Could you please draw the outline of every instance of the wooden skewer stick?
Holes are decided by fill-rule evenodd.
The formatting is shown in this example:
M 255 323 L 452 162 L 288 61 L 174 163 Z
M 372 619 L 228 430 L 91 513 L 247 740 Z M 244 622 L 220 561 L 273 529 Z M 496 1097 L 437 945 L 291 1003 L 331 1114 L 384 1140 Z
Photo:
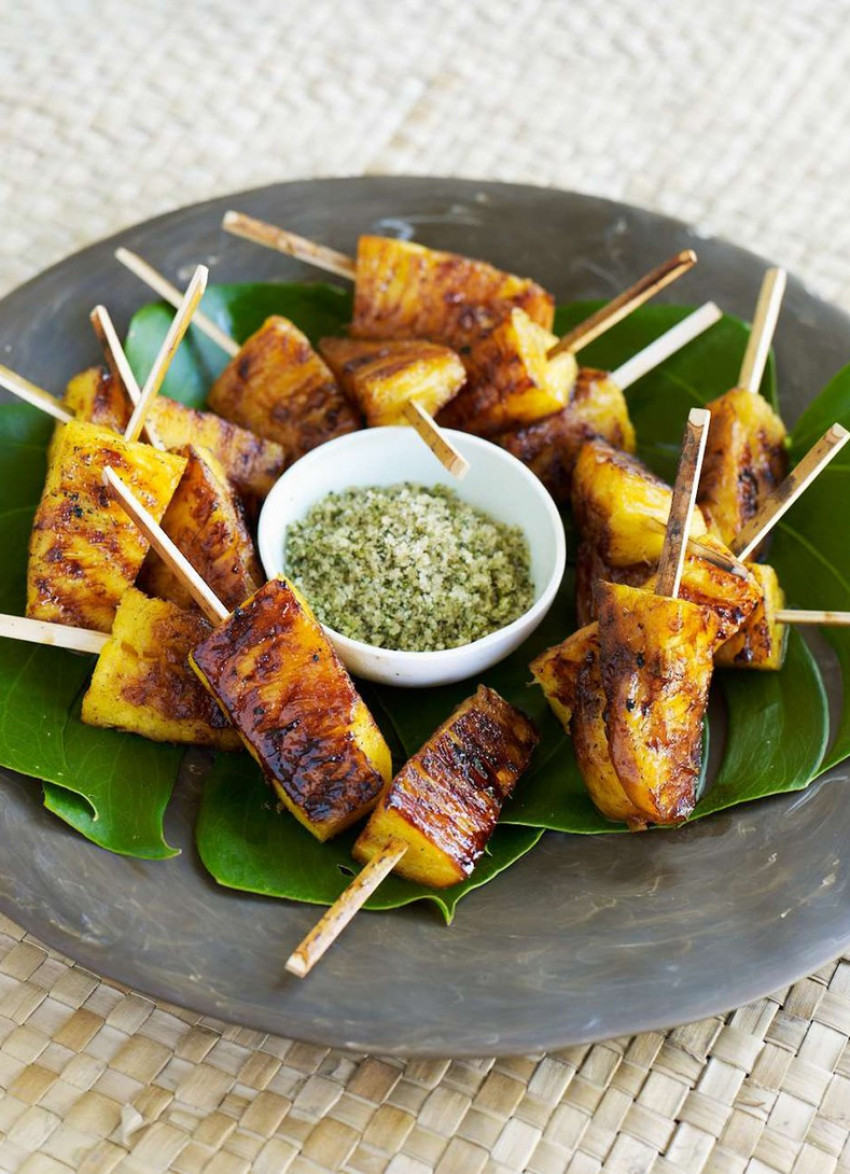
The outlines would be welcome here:
M 781 483 L 766 499 L 756 514 L 734 538 L 730 548 L 739 559 L 745 560 L 762 541 L 790 507 L 834 458 L 850 438 L 850 432 L 837 422 L 815 444 Z
M 548 352 L 547 357 L 551 359 L 565 351 L 575 353 L 590 343 L 689 270 L 698 261 L 694 250 L 688 249 L 680 252 L 659 265 L 566 334 Z
M 354 280 L 356 275 L 356 264 L 353 259 L 337 251 L 308 239 L 235 211 L 227 211 L 221 225 L 226 231 L 255 243 L 278 251 L 342 277 Z
M 125 248 L 121 247 L 115 250 L 115 258 L 156 293 L 175 308 L 179 308 L 183 296 L 179 290 L 151 265 L 135 253 Z M 239 352 L 239 344 L 226 333 L 202 311 L 197 310 L 191 322 L 232 357 Z
M 131 403 L 135 408 L 141 397 L 141 392 L 109 314 L 104 306 L 98 304 L 90 314 L 90 319 L 96 336 L 102 347 L 106 361 L 113 376 L 125 390 Z M 160 451 L 165 451 L 165 446 L 155 431 L 150 421 L 145 420 L 143 432 L 149 444 Z
M 786 270 L 779 268 L 771 268 L 766 273 L 760 291 L 753 322 L 739 377 L 738 386 L 757 394 L 760 388 L 778 318 L 787 278 Z
M 700 473 L 707 441 L 711 413 L 706 409 L 695 408 L 690 410 L 686 426 L 682 452 L 679 462 L 666 532 L 660 560 L 655 594 L 677 598 L 681 579 L 688 533 L 695 505 Z
M 813 609 L 808 610 L 800 609 L 777 609 L 776 618 L 779 622 L 790 624 L 808 624 L 830 626 L 850 626 L 850 612 Z
M 30 619 L 13 615 L 0 615 L 0 636 L 42 645 L 60 647 L 83 653 L 99 654 L 110 637 L 105 633 L 54 623 Z
M 69 423 L 75 418 L 59 404 L 55 397 L 5 366 L 0 365 L 0 385 L 20 399 L 49 414 L 62 423 Z
M 610 378 L 621 390 L 625 390 L 712 326 L 722 317 L 722 312 L 715 303 L 709 301 L 659 337 L 611 373 Z
M 416 400 L 410 400 L 404 405 L 403 414 L 424 442 L 444 467 L 458 480 L 462 480 L 470 470 L 470 463 L 452 443 L 426 410 Z
M 188 328 L 205 289 L 208 277 L 208 269 L 204 266 L 198 266 L 191 280 L 154 362 L 124 434 L 125 440 L 136 441 L 140 434 L 151 402 L 158 393 L 169 366 Z
M 294 950 L 285 964 L 285 970 L 302 979 L 322 957 L 370 896 L 406 853 L 407 845 L 399 841 L 390 840 L 366 865 Z
M 111 490 L 117 501 L 166 564 L 180 579 L 209 620 L 216 626 L 227 619 L 230 613 L 190 563 L 166 534 L 148 511 L 109 466 L 103 472 L 104 482 Z

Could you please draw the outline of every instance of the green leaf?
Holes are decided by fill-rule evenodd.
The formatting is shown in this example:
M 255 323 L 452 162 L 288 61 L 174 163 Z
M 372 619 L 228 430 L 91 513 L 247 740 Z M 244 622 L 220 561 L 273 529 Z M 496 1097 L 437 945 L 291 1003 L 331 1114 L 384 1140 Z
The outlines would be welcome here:
M 0 643 L 0 765 L 46 782 L 45 805 L 91 839 L 112 851 L 148 858 L 161 858 L 176 854 L 163 837 L 162 819 L 183 754 L 175 747 L 157 745 L 145 739 L 86 726 L 79 719 L 79 705 L 95 659 L 63 650 L 3 639 Z M 54 426 L 41 414 L 21 404 L 0 408 L 0 539 L 5 556 L 0 563 L 0 612 L 23 615 L 25 602 L 27 550 L 33 515 L 41 494 L 45 470 L 45 447 Z
M 797 462 L 836 421 L 850 429 L 850 365 L 839 371 L 829 382 L 818 397 L 814 399 L 800 416 L 791 435 L 791 451 L 792 461 Z M 831 467 L 850 467 L 850 455 L 846 447 L 835 459 Z
M 210 286 L 201 302 L 202 311 L 233 338 L 242 343 L 272 314 L 282 315 L 293 320 L 315 345 L 322 336 L 338 333 L 351 319 L 352 297 L 348 290 L 322 283 L 306 285 L 282 284 L 249 284 Z M 168 371 L 162 389 L 162 393 L 193 407 L 203 407 L 211 384 L 230 359 L 224 351 L 195 327 L 191 327 Z M 125 346 L 130 364 L 140 384 L 147 377 L 174 315 L 174 310 L 161 302 L 144 307 L 132 318 Z
M 314 904 L 330 904 L 341 894 L 359 868 L 351 859 L 351 848 L 358 832 L 354 830 L 322 844 L 286 812 L 277 812 L 275 799 L 253 760 L 247 756 L 219 756 L 205 784 L 197 830 L 197 844 L 202 863 L 222 886 Z M 470 879 L 450 888 L 436 891 L 392 875 L 385 880 L 366 905 L 367 910 L 396 908 L 420 900 L 431 901 L 449 923 L 459 899 L 489 881 L 531 849 L 543 834 L 542 829 L 499 827 Z
M 763 672 L 728 669 L 717 673 L 717 680 L 726 700 L 729 722 L 726 750 L 718 775 L 697 808 L 693 818 L 699 818 L 740 803 L 782 792 L 797 791 L 807 786 L 817 773 L 829 733 L 827 700 L 820 673 L 811 653 L 798 633 L 791 631 L 786 662 L 782 672 Z

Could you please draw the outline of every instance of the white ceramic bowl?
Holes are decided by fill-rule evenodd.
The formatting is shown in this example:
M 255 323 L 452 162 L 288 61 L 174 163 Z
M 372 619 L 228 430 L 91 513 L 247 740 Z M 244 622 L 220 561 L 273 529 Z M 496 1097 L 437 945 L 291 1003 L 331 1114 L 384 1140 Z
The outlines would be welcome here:
M 305 455 L 283 474 L 266 498 L 259 520 L 259 553 L 268 577 L 284 574 L 286 532 L 289 525 L 304 518 L 310 507 L 328 494 L 356 487 L 387 486 L 406 481 L 431 487 L 438 484 L 452 487 L 460 498 L 503 522 L 522 527 L 529 545 L 535 602 L 524 614 L 510 624 L 471 643 L 446 650 L 423 652 L 390 650 L 350 639 L 325 626 L 325 631 L 348 669 L 363 678 L 395 686 L 416 687 L 444 684 L 477 675 L 512 652 L 543 620 L 553 601 L 563 575 L 566 553 L 563 525 L 553 500 L 537 478 L 518 460 L 499 447 L 477 437 L 454 431 L 447 433 L 472 466 L 463 481 L 457 481 L 440 464 L 411 427 L 368 428 L 333 440 Z

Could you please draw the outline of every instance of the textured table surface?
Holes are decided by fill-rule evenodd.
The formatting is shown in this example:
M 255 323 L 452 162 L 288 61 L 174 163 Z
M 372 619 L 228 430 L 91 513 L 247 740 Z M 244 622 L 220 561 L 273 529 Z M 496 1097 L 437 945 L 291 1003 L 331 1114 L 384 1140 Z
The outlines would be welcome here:
M 103 0 L 8 1 L 0 12 L 0 293 L 68 253 L 138 220 L 199 199 L 288 178 L 363 173 L 454 174 L 574 188 L 662 210 L 743 244 L 793 269 L 821 295 L 850 309 L 850 135 L 850 5 L 840 0 L 766 2 L 483 0 L 295 0 L 237 5 Z M 475 1174 L 712 1171 L 807 1174 L 850 1169 L 850 962 L 838 960 L 817 974 L 721 1019 L 548 1055 L 506 1060 L 403 1062 L 338 1053 L 205 1020 L 104 983 L 2 922 L 0 937 L 0 1171 L 39 1174 L 313 1172 L 340 1170 L 371 1174 Z

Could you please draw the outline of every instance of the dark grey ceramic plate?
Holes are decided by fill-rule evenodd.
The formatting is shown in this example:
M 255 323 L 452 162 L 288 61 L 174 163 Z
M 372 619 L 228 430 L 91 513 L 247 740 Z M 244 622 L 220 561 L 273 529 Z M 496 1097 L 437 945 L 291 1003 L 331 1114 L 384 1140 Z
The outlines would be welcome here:
M 81 964 L 151 995 L 240 1024 L 324 1044 L 408 1055 L 488 1055 L 544 1049 L 678 1023 L 728 1009 L 796 979 L 837 955 L 850 941 L 850 810 L 839 772 L 800 795 L 752 804 L 671 834 L 599 837 L 547 835 L 535 850 L 496 881 L 463 901 L 449 930 L 427 908 L 361 916 L 306 982 L 285 976 L 282 960 L 315 919 L 315 909 L 220 890 L 202 871 L 190 834 L 198 795 L 187 778 L 169 815 L 169 839 L 184 851 L 169 862 L 144 864 L 99 851 L 42 810 L 39 785 L 15 775 L 2 778 L 0 906 L 10 917 Z M 227 236 L 218 229 L 223 213 L 231 205 L 350 252 L 361 231 L 413 233 L 421 242 L 485 258 L 512 271 L 531 274 L 563 299 L 611 295 L 672 251 L 694 245 L 701 261 L 675 296 L 695 303 L 711 297 L 732 313 L 749 316 L 766 263 L 738 248 L 699 236 L 673 220 L 594 198 L 526 187 L 434 179 L 367 178 L 279 185 L 192 207 L 136 227 L 63 262 L 0 302 L 0 343 L 6 363 L 54 390 L 97 356 L 86 315 L 97 301 L 108 305 L 122 327 L 147 295 L 111 256 L 118 243 L 137 250 L 173 278 L 201 259 L 211 264 L 213 281 L 307 277 L 314 274 L 287 259 Z M 790 281 L 777 348 L 785 417 L 792 421 L 808 397 L 850 358 L 850 321 Z

